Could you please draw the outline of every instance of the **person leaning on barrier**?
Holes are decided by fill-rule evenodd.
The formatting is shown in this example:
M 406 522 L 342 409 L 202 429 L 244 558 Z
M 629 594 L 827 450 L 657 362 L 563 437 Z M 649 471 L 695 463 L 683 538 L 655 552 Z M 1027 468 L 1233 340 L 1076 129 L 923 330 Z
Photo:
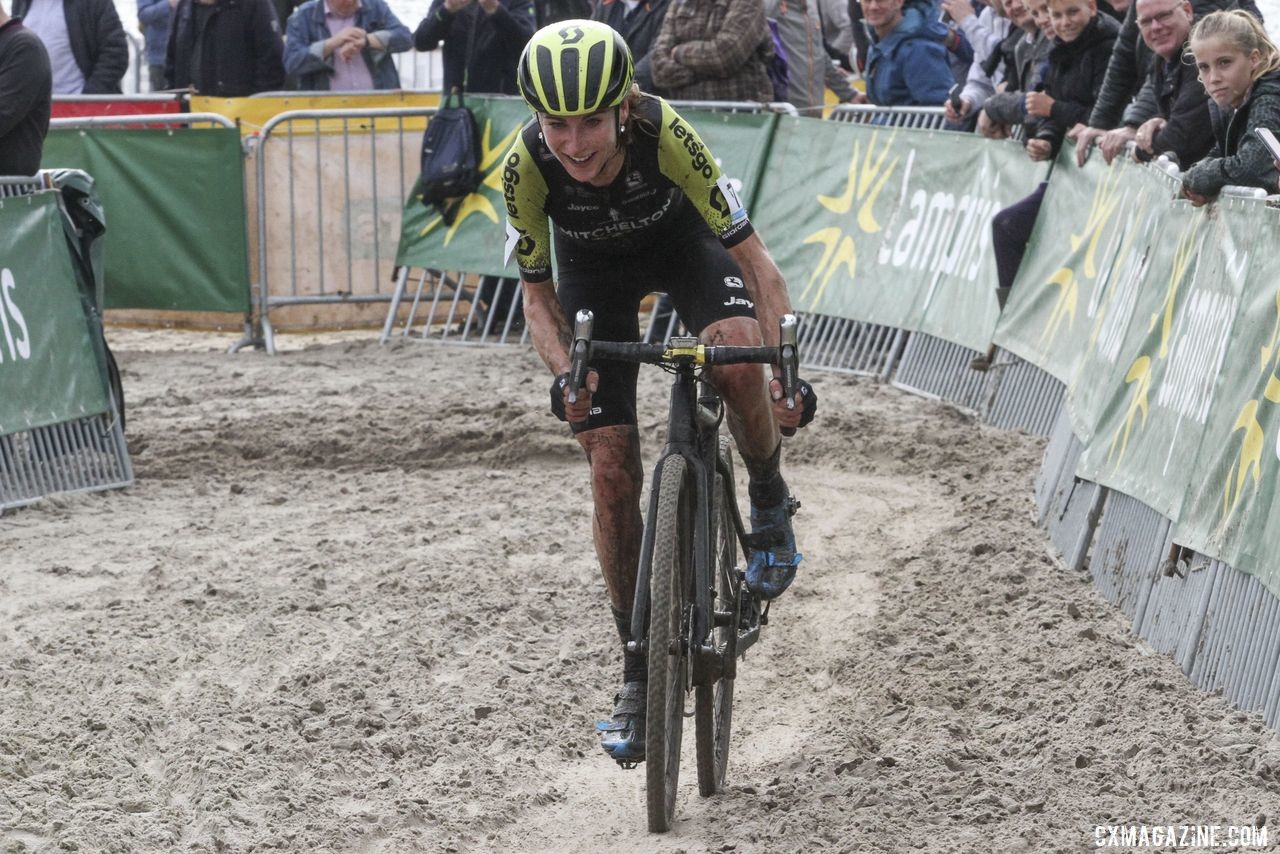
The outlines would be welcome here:
M 1108 164 L 1132 139 L 1136 144 L 1135 154 L 1142 160 L 1164 153 L 1172 153 L 1176 162 L 1183 165 L 1194 163 L 1206 155 L 1214 143 L 1208 96 L 1193 67 L 1184 60 L 1192 24 L 1193 11 L 1188 0 L 1138 0 L 1135 5 L 1138 25 L 1146 47 L 1154 53 L 1150 70 L 1138 97 L 1125 109 L 1123 125 L 1100 136 L 1099 146 Z
M 1044 82 L 1044 91 L 1027 92 L 1025 97 L 1028 114 L 1042 119 L 1033 137 L 1026 142 L 1028 156 L 1035 161 L 1049 161 L 1056 156 L 1068 129 L 1086 115 L 1092 106 L 1107 66 L 1107 60 L 1119 26 L 1111 17 L 1099 14 L 1095 0 L 1050 0 L 1049 5 L 1055 37 Z M 997 213 L 992 219 L 992 242 L 997 268 L 997 299 L 1002 310 L 1010 292 L 1041 206 L 1048 182 L 1042 182 L 1030 195 Z M 972 359 L 970 367 L 975 370 L 988 370 L 995 349 Z
M 639 505 L 643 479 L 636 405 L 638 364 L 606 360 L 594 361 L 574 401 L 569 399 L 570 319 L 583 309 L 594 312 L 594 337 L 600 340 L 637 341 L 640 300 L 659 288 L 668 289 L 684 323 L 706 344 L 778 345 L 778 321 L 791 310 L 785 280 L 749 219 L 732 184 L 692 126 L 665 101 L 633 86 L 633 63 L 622 36 L 600 22 L 575 21 L 538 30 L 521 57 L 519 77 L 522 94 L 534 113 L 504 158 L 508 245 L 521 270 L 531 341 L 554 378 L 549 394 L 552 412 L 569 423 L 589 462 L 594 503 L 593 539 L 620 637 L 629 640 L 643 525 Z M 795 507 L 781 470 L 780 428 L 804 427 L 816 410 L 816 395 L 804 382 L 788 410 L 779 380 L 766 381 L 760 365 L 710 367 L 706 375 L 725 401 L 728 424 L 748 473 L 753 537 L 745 581 L 761 597 L 772 599 L 788 589 L 800 560 L 791 521 Z M 646 665 L 644 652 L 623 649 L 623 684 L 609 721 L 602 723 L 601 747 L 616 760 L 636 763 L 644 758 Z M 553 281 L 551 234 L 554 226 L 558 281 Z
M 773 87 L 765 64 L 775 55 L 761 0 L 726 0 L 722 4 L 696 0 L 671 0 L 657 37 L 649 52 L 654 83 L 670 99 L 685 100 L 771 102 L 773 98 Z
M 112 94 L 121 93 L 121 82 L 128 68 L 129 58 L 127 40 L 112 0 L 14 0 L 12 14 L 23 19 L 24 26 L 38 35 L 47 49 L 53 76 L 53 91 L 55 95 Z
M 976 112 L 1003 82 L 1005 70 L 1005 57 L 1002 50 L 1011 31 L 1018 32 L 1006 8 L 1010 4 L 1001 0 L 994 0 L 976 14 L 966 0 L 953 0 L 943 5 L 968 39 L 974 51 L 974 56 L 959 95 L 958 107 L 949 96 L 942 104 L 949 130 L 973 130 L 978 117 Z M 1026 14 L 1020 0 L 1013 0 L 1020 12 Z
M 296 82 L 296 89 L 312 91 L 356 91 L 400 89 L 400 79 L 392 55 L 409 49 L 413 43 L 410 31 L 398 19 L 384 0 L 308 0 L 294 11 L 288 20 L 284 56 L 285 73 Z
M 1121 126 L 1124 121 L 1124 111 L 1139 94 L 1147 75 L 1153 55 L 1143 39 L 1137 23 L 1136 3 L 1130 3 L 1111 55 L 1105 77 L 1094 106 L 1086 122 L 1079 123 L 1069 131 L 1069 136 L 1077 141 L 1076 157 L 1078 165 L 1082 167 L 1092 146 L 1108 131 Z M 1262 17 L 1254 0 L 1191 0 L 1194 20 L 1216 11 L 1238 9 L 1248 11 L 1261 21 Z
M 1271 129 L 1280 127 L 1280 51 L 1255 17 L 1245 11 L 1213 12 L 1195 25 L 1191 35 L 1191 49 L 1200 78 L 1213 101 L 1211 112 L 1216 143 L 1207 157 L 1183 173 L 1183 195 L 1198 206 L 1208 203 L 1227 185 L 1259 187 L 1273 194 L 1279 189 L 1276 164 L 1269 150 L 1254 131 L 1260 127 Z
M 1035 90 L 1041 83 L 1052 41 L 1051 37 L 1040 29 L 1037 16 L 1031 10 L 1033 6 L 1042 10 L 1041 17 L 1047 10 L 1047 0 L 1006 0 L 1006 7 L 1016 28 L 1002 44 L 998 54 L 1004 68 L 1004 75 L 997 91 L 982 103 L 977 120 L 977 131 L 987 138 L 1000 139 L 1009 137 L 1014 127 L 1021 125 L 1024 129 L 1024 138 L 1033 138 L 1040 119 L 1028 116 L 1026 109 L 1026 92 Z
M 39 37 L 24 26 L 21 18 L 9 16 L 0 0 L 0 176 L 32 176 L 40 169 L 43 142 L 49 126 L 52 97 L 52 75 L 47 51 Z
M 279 90 L 284 86 L 283 46 L 279 23 L 270 0 L 177 0 L 166 57 L 166 74 L 170 87 L 213 97 L 245 97 L 256 93 Z
M 947 50 L 934 31 L 934 22 L 927 20 L 916 4 L 904 8 L 904 0 L 862 0 L 862 15 L 870 29 L 871 42 L 864 73 L 867 83 L 866 94 L 854 100 L 885 106 L 938 106 L 945 100 L 955 82 L 947 56 Z

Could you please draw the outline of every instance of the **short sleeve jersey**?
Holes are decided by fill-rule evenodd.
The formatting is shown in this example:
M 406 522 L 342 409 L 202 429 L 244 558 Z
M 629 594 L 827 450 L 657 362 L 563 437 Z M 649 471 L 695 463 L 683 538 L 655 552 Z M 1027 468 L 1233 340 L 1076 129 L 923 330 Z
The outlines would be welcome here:
M 726 248 L 739 244 L 754 232 L 735 188 L 693 128 L 663 99 L 645 95 L 638 105 L 625 165 L 611 185 L 599 188 L 573 180 L 540 137 L 540 128 L 535 117 L 524 127 L 507 154 L 502 175 L 507 213 L 507 259 L 514 250 L 522 277 L 528 281 L 544 281 L 551 277 L 551 223 L 555 225 L 558 241 L 566 241 L 587 252 L 606 253 L 652 245 L 644 238 L 661 234 L 664 225 L 675 223 L 680 208 L 691 203 Z

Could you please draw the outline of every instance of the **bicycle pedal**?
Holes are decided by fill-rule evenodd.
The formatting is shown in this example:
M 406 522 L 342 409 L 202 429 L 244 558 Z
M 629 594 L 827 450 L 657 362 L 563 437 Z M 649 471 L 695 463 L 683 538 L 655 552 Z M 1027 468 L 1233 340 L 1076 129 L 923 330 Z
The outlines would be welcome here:
M 638 767 L 640 763 L 638 761 L 616 760 L 617 764 L 624 770 L 633 770 Z

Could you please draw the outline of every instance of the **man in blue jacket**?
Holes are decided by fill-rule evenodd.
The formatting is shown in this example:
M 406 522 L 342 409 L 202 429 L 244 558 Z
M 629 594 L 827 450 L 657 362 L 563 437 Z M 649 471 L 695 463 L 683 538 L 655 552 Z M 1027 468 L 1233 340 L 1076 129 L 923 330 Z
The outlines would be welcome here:
M 411 34 L 390 9 L 384 0 L 308 0 L 295 10 L 288 20 L 284 61 L 286 73 L 292 78 L 296 77 L 296 88 L 303 90 L 363 91 L 400 88 L 400 79 L 391 54 L 410 49 L 412 45 Z
M 955 80 L 947 58 L 947 50 L 919 9 L 914 4 L 904 12 L 904 0 L 861 0 L 863 18 L 871 30 L 871 44 L 864 73 L 867 81 L 866 101 L 881 106 L 937 106 L 945 101 Z

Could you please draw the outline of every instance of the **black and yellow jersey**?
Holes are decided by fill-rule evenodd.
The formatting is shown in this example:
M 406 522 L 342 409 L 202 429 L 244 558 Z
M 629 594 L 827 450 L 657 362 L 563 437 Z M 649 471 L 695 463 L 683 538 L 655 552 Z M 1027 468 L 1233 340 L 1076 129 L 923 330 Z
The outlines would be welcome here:
M 536 116 L 523 128 L 506 157 L 503 173 L 504 194 L 507 211 L 507 261 L 514 250 L 522 276 L 529 281 L 543 281 L 551 277 L 550 223 L 555 225 L 558 252 L 568 247 L 578 252 L 607 254 L 646 251 L 661 245 L 661 234 L 684 220 L 690 204 L 726 248 L 740 243 L 754 232 L 736 191 L 694 129 L 663 99 L 645 95 L 637 106 L 624 166 L 610 186 L 596 187 L 573 180 L 542 140 Z

